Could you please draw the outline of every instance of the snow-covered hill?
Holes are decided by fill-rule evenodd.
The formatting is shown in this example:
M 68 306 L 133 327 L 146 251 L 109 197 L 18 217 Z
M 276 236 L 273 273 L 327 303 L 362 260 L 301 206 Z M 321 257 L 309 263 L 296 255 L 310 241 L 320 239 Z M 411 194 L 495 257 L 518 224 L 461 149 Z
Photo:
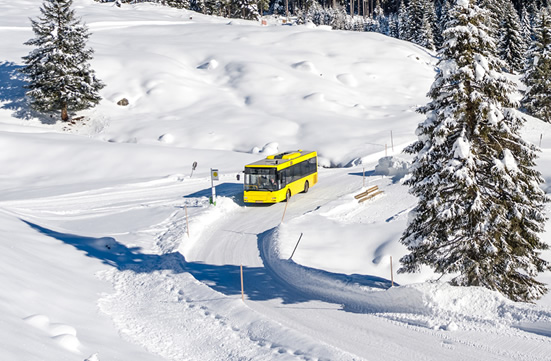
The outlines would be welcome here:
M 548 360 L 551 353 L 551 295 L 532 305 L 513 303 L 486 289 L 449 287 L 428 269 L 413 275 L 396 274 L 399 259 L 407 251 L 398 241 L 414 201 L 398 174 L 389 173 L 385 155 L 407 159 L 400 150 L 415 139 L 414 130 L 422 117 L 414 109 L 427 101 L 425 96 L 434 78 L 435 55 L 411 44 L 372 33 L 341 32 L 308 26 L 269 25 L 213 17 L 144 3 L 119 7 L 90 0 L 75 0 L 75 9 L 91 29 L 90 45 L 96 51 L 92 67 L 107 86 L 100 92 L 104 99 L 97 108 L 81 113 L 85 123 L 63 124 L 28 114 L 17 70 L 30 49 L 22 44 L 33 36 L 28 18 L 39 15 L 40 0 L 0 1 L 0 285 L 0 359 L 5 360 L 363 360 L 467 360 Z M 306 194 L 295 195 L 289 204 L 247 208 L 241 200 L 242 186 L 236 177 L 247 163 L 258 160 L 274 150 L 317 149 L 322 166 L 319 183 Z M 551 184 L 551 126 L 531 118 L 523 131 L 527 140 L 543 146 L 538 168 Z M 220 169 L 217 206 L 209 205 L 211 167 Z M 385 192 L 361 205 L 353 197 L 364 188 L 375 185 Z M 244 302 L 241 294 L 240 267 L 244 275 Z M 551 244 L 550 225 L 542 238 Z M 551 284 L 551 274 L 545 273 L 539 279 Z M 301 234 L 302 238 L 293 257 L 289 259 Z M 124 97 L 129 106 L 116 105 Z M 191 178 L 192 162 L 199 162 Z

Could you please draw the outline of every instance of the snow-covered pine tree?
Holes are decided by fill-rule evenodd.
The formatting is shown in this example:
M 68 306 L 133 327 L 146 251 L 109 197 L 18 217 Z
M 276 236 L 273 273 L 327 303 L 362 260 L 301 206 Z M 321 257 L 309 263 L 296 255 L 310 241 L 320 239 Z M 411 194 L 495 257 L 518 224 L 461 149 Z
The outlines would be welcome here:
M 205 1 L 203 0 L 190 0 L 190 10 L 195 11 L 201 13 L 203 13 L 205 8 Z
M 285 15 L 285 1 L 283 0 L 274 0 L 271 4 L 269 10 L 269 12 L 275 15 Z M 318 5 L 320 3 L 314 2 Z M 313 11 L 317 11 L 317 7 L 316 9 Z
M 389 20 L 387 16 L 385 15 L 382 7 L 379 1 L 380 0 L 376 0 L 376 5 L 373 12 L 373 31 L 378 32 L 385 35 L 389 35 Z
M 75 11 L 71 8 L 73 0 L 44 0 L 38 20 L 31 19 L 32 29 L 36 36 L 24 44 L 36 47 L 23 60 L 26 65 L 21 71 L 28 76 L 27 94 L 31 99 L 31 103 L 34 108 L 41 112 L 61 111 L 61 118 L 64 122 L 69 119 L 69 110 L 76 111 L 85 109 L 95 106 L 101 99 L 98 92 L 105 85 L 96 77 L 88 62 L 92 59 L 93 49 L 85 47 L 89 36 L 88 28 L 75 17 Z
M 524 62 L 526 49 L 525 44 L 525 39 L 522 37 L 520 21 L 518 14 L 510 0 L 505 0 L 503 4 L 501 21 L 500 26 L 500 36 L 498 46 L 500 58 L 507 64 L 507 71 L 511 73 L 520 72 L 524 69 Z
M 172 7 L 182 9 L 189 9 L 190 7 L 190 5 L 189 0 L 163 0 L 162 4 Z
M 442 46 L 443 42 L 443 33 L 446 28 L 446 24 L 448 23 L 449 19 L 448 13 L 450 8 L 450 0 L 442 0 L 439 7 L 437 9 L 437 23 L 438 31 L 433 34 L 434 38 L 435 45 L 438 49 Z
M 450 13 L 449 27 L 444 32 L 444 44 L 439 53 L 438 72 L 429 94 L 432 101 L 418 110 L 427 117 L 417 128 L 418 140 L 407 148 L 406 152 L 415 155 L 410 178 L 406 181 L 411 193 L 419 198 L 400 241 L 411 251 L 401 259 L 400 273 L 418 271 L 422 265 L 427 265 L 440 274 L 452 274 L 451 284 L 462 286 L 481 286 L 498 291 L 514 301 L 533 301 L 547 292 L 547 287 L 535 279 L 536 274 L 550 268 L 547 262 L 540 258 L 540 251 L 549 248 L 537 235 L 544 231 L 546 195 L 539 186 L 544 181 L 535 168 L 536 148 L 526 143 L 519 134 L 523 121 L 513 109 L 510 95 L 515 90 L 514 85 L 501 72 L 504 63 L 496 56 L 495 41 L 489 35 L 484 21 L 489 12 L 474 5 L 473 0 L 458 0 Z
M 523 39 L 527 49 L 531 43 L 532 33 L 532 22 L 530 18 L 530 16 L 524 4 L 522 4 L 522 5 L 519 16 L 520 17 L 521 31 L 521 35 Z
M 234 7 L 232 12 L 231 17 L 244 19 L 249 20 L 259 20 L 260 16 L 257 5 L 256 0 L 233 0 Z
M 487 30 L 488 34 L 495 39 L 499 39 L 500 20 L 502 16 L 501 0 L 476 0 L 479 7 L 488 11 L 487 16 L 484 20 L 484 22 L 488 29 Z
M 535 21 L 534 32 L 534 39 L 528 53 L 528 65 L 522 80 L 526 84 L 527 88 L 521 103 L 528 113 L 547 122 L 551 122 L 551 23 L 551 12 L 547 9 L 541 9 Z
M 441 37 L 440 30 L 438 26 L 438 21 L 436 11 L 434 4 L 434 0 L 425 0 L 424 3 L 425 13 L 427 25 L 430 29 L 432 48 L 430 49 L 435 49 L 436 42 L 435 37 Z
M 395 13 L 391 13 L 388 18 L 389 28 L 389 36 L 396 38 L 399 38 L 400 31 L 400 27 L 398 15 Z
M 223 3 L 219 0 L 204 0 L 204 2 L 203 13 L 209 15 L 222 15 L 222 11 Z
M 409 14 L 406 5 L 405 5 L 403 0 L 401 0 L 400 3 L 398 13 L 398 38 L 402 40 L 410 40 L 409 23 Z
M 429 49 L 434 49 L 434 44 L 431 24 L 429 22 L 428 9 L 426 9 L 426 0 L 410 0 L 408 7 L 408 38 L 406 39 L 414 43 Z

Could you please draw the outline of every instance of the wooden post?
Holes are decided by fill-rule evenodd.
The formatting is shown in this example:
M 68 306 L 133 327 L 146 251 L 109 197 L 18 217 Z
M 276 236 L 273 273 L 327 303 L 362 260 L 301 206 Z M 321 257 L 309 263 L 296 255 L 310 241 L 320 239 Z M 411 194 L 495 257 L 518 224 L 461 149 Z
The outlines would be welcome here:
M 293 251 L 290 257 L 289 256 L 289 260 L 291 260 L 295 252 L 302 237 L 303 233 L 301 233 L 301 234 Z
M 282 218 L 281 223 L 283 222 L 286 211 L 289 201 L 289 199 L 287 199 L 283 214 Z
M 391 137 L 391 148 L 393 153 L 394 153 L 393 138 L 393 134 L 391 129 L 390 133 Z
M 393 275 L 393 265 L 392 256 L 390 256 L 390 262 L 391 278 L 391 284 L 392 288 L 394 286 Z
M 541 133 L 540 135 L 539 148 L 541 148 L 542 138 L 543 134 Z
M 187 205 L 185 205 L 184 208 L 185 208 L 186 224 L 186 229 L 188 237 L 188 238 L 190 237 L 189 230 L 188 214 L 187 209 Z
M 244 289 L 243 272 L 243 267 L 241 263 L 240 268 L 240 272 L 241 284 L 241 288 L 242 300 L 244 303 Z

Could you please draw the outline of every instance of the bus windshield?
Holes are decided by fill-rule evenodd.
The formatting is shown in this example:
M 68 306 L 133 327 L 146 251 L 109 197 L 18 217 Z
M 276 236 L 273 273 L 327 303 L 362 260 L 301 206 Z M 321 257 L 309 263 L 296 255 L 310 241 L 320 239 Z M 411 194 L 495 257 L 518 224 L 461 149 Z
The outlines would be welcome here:
M 278 190 L 276 176 L 276 170 L 273 168 L 258 168 L 246 167 L 245 170 L 244 189 L 248 191 L 258 190 L 261 191 L 273 191 Z

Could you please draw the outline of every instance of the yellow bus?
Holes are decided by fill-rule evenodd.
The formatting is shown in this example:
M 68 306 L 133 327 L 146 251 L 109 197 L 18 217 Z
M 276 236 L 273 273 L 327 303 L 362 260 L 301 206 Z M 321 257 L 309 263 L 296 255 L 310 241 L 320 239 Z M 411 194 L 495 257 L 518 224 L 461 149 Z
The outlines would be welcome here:
M 309 188 L 317 183 L 318 174 L 317 171 L 317 152 L 313 151 L 308 151 L 299 150 L 295 151 L 284 152 L 269 156 L 265 159 L 246 165 L 244 171 L 245 175 L 244 180 L 244 203 L 276 203 L 284 200 L 288 201 L 291 196 L 301 192 L 307 193 Z

